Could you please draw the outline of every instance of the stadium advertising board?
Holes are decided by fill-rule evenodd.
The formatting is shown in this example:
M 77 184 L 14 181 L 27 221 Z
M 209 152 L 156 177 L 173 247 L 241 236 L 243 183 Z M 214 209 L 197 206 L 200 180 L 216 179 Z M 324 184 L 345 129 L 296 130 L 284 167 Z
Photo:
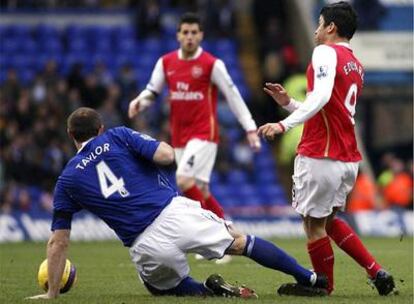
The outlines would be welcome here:
M 367 71 L 413 71 L 413 39 L 412 32 L 361 32 L 356 34 L 352 41 L 352 47 Z
M 412 211 L 407 211 L 400 213 L 390 210 L 378 212 L 361 212 L 354 215 L 347 215 L 347 219 L 361 235 L 370 236 L 398 237 L 404 233 L 413 236 L 413 223 L 414 215 Z M 51 216 L 47 215 L 31 215 L 21 212 L 16 212 L 11 214 L 0 214 L 0 243 L 10 242 L 33 241 L 44 241 L 48 239 L 50 235 Z M 258 218 L 250 219 L 246 218 L 234 219 L 236 227 L 246 233 L 253 234 L 264 237 L 278 237 L 282 238 L 299 237 L 304 236 L 302 225 L 299 217 L 275 217 L 273 218 Z M 114 232 L 102 221 L 88 213 L 84 212 L 75 217 L 72 223 L 71 239 L 75 241 L 91 241 L 117 239 Z

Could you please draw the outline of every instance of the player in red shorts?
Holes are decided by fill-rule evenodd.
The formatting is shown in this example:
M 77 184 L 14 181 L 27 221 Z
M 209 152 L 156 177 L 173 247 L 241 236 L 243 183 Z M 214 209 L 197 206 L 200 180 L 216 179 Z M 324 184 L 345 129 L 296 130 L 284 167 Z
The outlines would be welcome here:
M 192 13 L 186 13 L 181 17 L 177 31 L 177 38 L 180 48 L 163 56 L 157 61 L 150 80 L 146 88 L 135 99 L 130 102 L 128 116 L 132 118 L 147 108 L 162 91 L 166 83 L 169 91 L 171 135 L 178 168 L 176 174 L 177 184 L 184 195 L 192 199 L 202 202 L 202 207 L 211 211 L 220 217 L 224 217 L 223 209 L 209 190 L 209 183 L 216 156 L 219 136 L 216 111 L 217 107 L 217 93 L 218 89 L 223 93 L 231 109 L 246 132 L 249 144 L 255 150 L 260 150 L 260 140 L 256 133 L 256 125 L 238 90 L 231 79 L 223 62 L 201 48 L 200 44 L 203 38 L 203 33 L 199 17 Z
M 264 89 L 278 104 L 291 113 L 287 118 L 276 123 L 269 123 L 259 127 L 258 134 L 270 140 L 276 135 L 283 133 L 304 122 L 303 135 L 298 147 L 294 168 L 292 205 L 303 218 L 305 232 L 308 239 L 308 251 L 315 271 L 326 274 L 329 280 L 328 293 L 332 292 L 334 288 L 333 272 L 334 262 L 334 255 L 331 245 L 330 238 L 368 272 L 368 274 L 380 295 L 388 295 L 395 289 L 394 279 L 375 259 L 364 246 L 356 234 L 348 224 L 335 216 L 336 212 L 344 209 L 347 195 L 353 187 L 356 179 L 361 156 L 358 150 L 354 130 L 354 117 L 356 103 L 363 87 L 364 69 L 353 53 L 349 43 L 357 27 L 357 17 L 352 7 L 345 1 L 324 6 L 320 12 L 319 25 L 315 32 L 315 41 L 317 45 L 313 52 L 312 61 L 307 68 L 308 93 L 303 105 L 290 97 L 280 84 L 267 83 Z M 286 284 L 279 289 L 280 294 L 298 294 L 302 287 L 297 284 Z

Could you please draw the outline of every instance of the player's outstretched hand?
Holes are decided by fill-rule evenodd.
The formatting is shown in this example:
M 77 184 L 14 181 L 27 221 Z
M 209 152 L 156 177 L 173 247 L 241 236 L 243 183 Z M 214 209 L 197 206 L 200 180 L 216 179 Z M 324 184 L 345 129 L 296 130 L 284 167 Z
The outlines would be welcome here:
M 284 132 L 284 130 L 280 123 L 268 123 L 258 128 L 257 135 L 264 137 L 268 140 L 273 140 L 275 136 L 275 135 L 280 134 Z
M 276 101 L 276 103 L 280 105 L 281 106 L 285 106 L 289 104 L 290 100 L 290 98 L 283 86 L 277 83 L 271 83 L 267 82 L 264 87 L 263 90 Z
M 258 152 L 259 152 L 261 148 L 261 144 L 260 139 L 257 134 L 256 131 L 251 131 L 247 133 L 247 139 L 249 143 L 249 145 L 253 151 Z
M 129 103 L 128 116 L 131 119 L 137 115 L 139 111 L 139 101 L 138 97 L 134 99 Z
M 52 299 L 55 297 L 51 297 L 48 293 L 44 293 L 44 294 L 37 295 L 29 297 L 26 297 L 25 300 L 37 300 L 41 299 L 40 300 L 48 299 Z

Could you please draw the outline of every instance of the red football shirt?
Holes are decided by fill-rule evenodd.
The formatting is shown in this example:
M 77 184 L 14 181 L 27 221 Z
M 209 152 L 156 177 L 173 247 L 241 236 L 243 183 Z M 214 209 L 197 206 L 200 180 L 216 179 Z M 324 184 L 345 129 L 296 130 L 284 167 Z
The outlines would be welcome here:
M 344 45 L 328 45 L 334 49 L 337 57 L 336 72 L 331 96 L 327 104 L 316 114 L 311 118 L 305 122 L 302 137 L 297 152 L 302 155 L 315 158 L 328 158 L 348 162 L 353 162 L 361 160 L 361 156 L 358 150 L 354 129 L 354 118 L 356 102 L 361 92 L 363 85 L 363 67 L 354 55 L 351 49 Z M 310 64 L 307 70 L 308 93 L 313 90 L 315 75 L 314 67 Z M 319 66 L 316 77 L 323 76 L 324 68 Z
M 165 79 L 169 90 L 170 114 L 170 119 L 172 142 L 172 147 L 184 147 L 189 140 L 195 138 L 218 142 L 218 127 L 216 111 L 217 107 L 217 88 L 211 81 L 211 74 L 216 58 L 207 52 L 203 51 L 197 58 L 190 60 L 184 60 L 179 58 L 178 51 L 174 51 L 162 56 Z

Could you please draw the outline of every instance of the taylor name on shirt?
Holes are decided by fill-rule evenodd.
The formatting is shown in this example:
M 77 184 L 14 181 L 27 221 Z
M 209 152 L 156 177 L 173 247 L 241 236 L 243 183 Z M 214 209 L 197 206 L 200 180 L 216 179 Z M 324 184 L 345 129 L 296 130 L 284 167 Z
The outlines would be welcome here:
M 96 159 L 99 155 L 110 150 L 110 144 L 108 143 L 103 143 L 105 144 L 96 147 L 94 151 L 91 152 L 91 153 L 81 160 L 81 162 L 76 165 L 76 168 L 79 169 L 85 169 L 89 162 Z

